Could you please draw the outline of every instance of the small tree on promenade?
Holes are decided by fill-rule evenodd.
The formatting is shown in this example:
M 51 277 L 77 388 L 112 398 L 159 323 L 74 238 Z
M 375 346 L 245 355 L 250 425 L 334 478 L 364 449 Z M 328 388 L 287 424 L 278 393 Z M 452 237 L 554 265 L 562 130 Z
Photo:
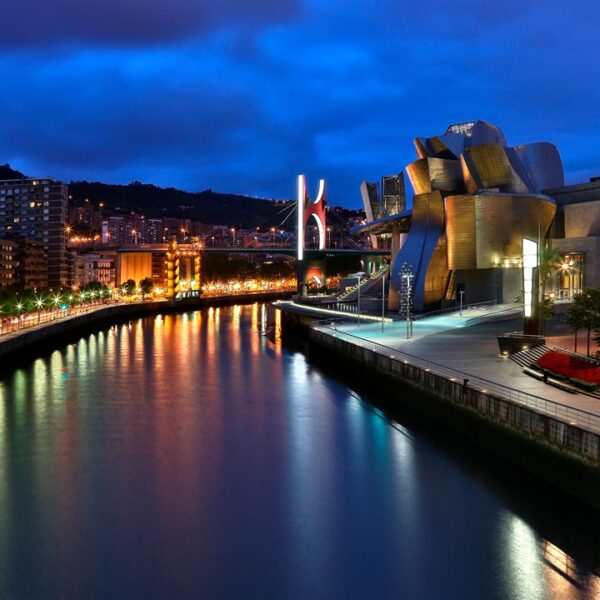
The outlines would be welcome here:
M 132 279 L 128 279 L 128 280 L 124 282 L 121 284 L 121 288 L 124 292 L 124 293 L 128 295 L 132 295 L 135 292 L 136 288 L 136 284 L 134 280 Z
M 600 330 L 600 290 L 596 289 L 586 288 L 580 293 L 574 295 L 572 303 L 568 308 L 566 314 L 566 321 L 575 335 L 575 352 L 577 352 L 577 330 L 582 329 L 587 329 L 587 356 L 590 356 L 590 340 L 592 331 Z
M 151 278 L 146 277 L 140 281 L 140 288 L 142 295 L 143 298 L 151 294 L 154 287 L 154 284 Z

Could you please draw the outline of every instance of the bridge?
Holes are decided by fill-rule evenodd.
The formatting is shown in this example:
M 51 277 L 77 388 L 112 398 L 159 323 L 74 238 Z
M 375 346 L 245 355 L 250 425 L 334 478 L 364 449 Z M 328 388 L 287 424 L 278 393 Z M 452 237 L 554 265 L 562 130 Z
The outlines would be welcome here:
M 353 238 L 346 234 L 349 242 L 355 246 L 342 248 L 336 246 L 343 243 L 341 238 L 335 242 L 335 247 L 331 248 L 331 228 L 326 225 L 327 212 L 325 208 L 326 194 L 325 180 L 320 180 L 317 199 L 313 201 L 308 196 L 305 177 L 301 175 L 298 179 L 298 198 L 296 203 L 285 208 L 286 214 L 281 222 L 280 227 L 295 213 L 296 219 L 295 235 L 290 231 L 280 246 L 276 245 L 275 232 L 285 233 L 280 228 L 270 227 L 272 235 L 270 240 L 259 239 L 259 228 L 243 234 L 234 228 L 226 229 L 232 234 L 215 247 L 215 236 L 194 237 L 188 240 L 184 233 L 183 239 L 167 241 L 163 237 L 163 243 L 145 244 L 133 244 L 119 249 L 124 256 L 121 260 L 121 279 L 131 272 L 127 277 L 137 281 L 136 273 L 141 270 L 155 272 L 154 266 L 161 254 L 165 256 L 167 297 L 176 299 L 199 294 L 201 267 L 200 254 L 280 255 L 296 258 L 299 295 L 306 296 L 309 283 L 321 288 L 326 282 L 326 262 L 328 258 L 357 256 L 361 258 L 360 273 L 370 275 L 379 271 L 384 257 L 390 255 L 390 249 L 366 247 L 365 240 Z M 313 243 L 306 245 L 305 234 L 309 221 L 314 221 Z M 345 222 L 345 230 L 349 229 L 350 224 Z

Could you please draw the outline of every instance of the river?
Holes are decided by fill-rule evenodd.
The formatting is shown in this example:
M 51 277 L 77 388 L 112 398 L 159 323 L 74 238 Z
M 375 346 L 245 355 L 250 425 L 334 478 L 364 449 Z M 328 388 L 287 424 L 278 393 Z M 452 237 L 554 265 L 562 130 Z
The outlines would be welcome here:
M 0 381 L 0 599 L 93 599 L 282 598 L 535 599 L 594 598 L 600 595 L 597 527 L 586 516 L 547 497 L 544 486 L 525 486 L 526 478 L 474 447 L 453 443 L 444 433 L 408 416 L 390 415 L 388 398 L 383 408 L 381 394 L 310 362 L 304 354 L 260 333 L 274 315 L 262 304 L 141 319 L 100 331 L 4 374 Z M 390 399 L 408 391 L 390 389 Z

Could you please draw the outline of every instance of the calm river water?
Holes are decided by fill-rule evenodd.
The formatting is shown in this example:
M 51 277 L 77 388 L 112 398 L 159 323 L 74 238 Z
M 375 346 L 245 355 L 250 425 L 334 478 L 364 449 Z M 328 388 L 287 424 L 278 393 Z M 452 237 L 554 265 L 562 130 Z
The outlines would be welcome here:
M 309 363 L 306 357 L 260 334 L 267 309 L 255 305 L 144 319 L 93 334 L 3 376 L 0 382 L 0 599 L 15 599 L 360 598 L 493 599 L 592 598 L 600 596 L 595 527 L 591 521 L 534 490 L 524 489 L 524 481 L 474 448 L 457 448 L 443 434 L 422 424 L 392 420 L 377 407 L 380 400 Z

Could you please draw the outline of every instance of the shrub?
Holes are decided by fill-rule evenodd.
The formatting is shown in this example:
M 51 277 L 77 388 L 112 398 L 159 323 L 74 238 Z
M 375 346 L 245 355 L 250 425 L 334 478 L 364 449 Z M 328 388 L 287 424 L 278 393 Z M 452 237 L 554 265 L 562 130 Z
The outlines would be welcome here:
M 537 361 L 542 368 L 567 378 L 573 379 L 573 378 L 600 385 L 600 367 L 593 365 L 586 361 L 564 353 L 551 350 Z

